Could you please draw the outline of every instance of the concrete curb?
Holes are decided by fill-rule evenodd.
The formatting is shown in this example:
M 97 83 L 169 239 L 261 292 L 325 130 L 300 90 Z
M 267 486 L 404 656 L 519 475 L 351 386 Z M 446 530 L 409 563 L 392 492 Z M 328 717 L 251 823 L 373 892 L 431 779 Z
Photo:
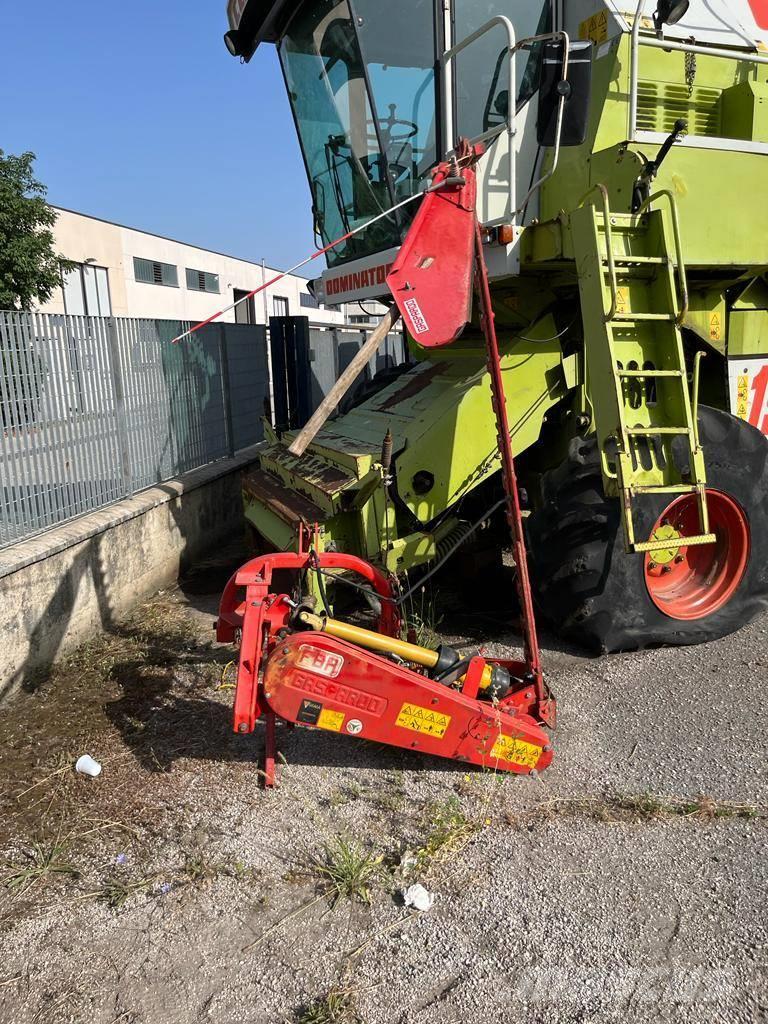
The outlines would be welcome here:
M 40 677 L 61 655 L 99 632 L 115 629 L 135 606 L 176 581 L 182 569 L 231 541 L 243 527 L 240 472 L 252 463 L 261 445 L 255 445 L 229 458 L 155 486 L 119 503 L 86 515 L 0 553 L 0 699 L 18 689 L 35 689 Z
M 77 518 L 30 539 L 0 550 L 0 579 L 69 548 L 141 515 L 175 498 L 239 470 L 252 463 L 264 441 L 242 450 L 232 459 L 225 459 L 153 486 L 115 504 Z

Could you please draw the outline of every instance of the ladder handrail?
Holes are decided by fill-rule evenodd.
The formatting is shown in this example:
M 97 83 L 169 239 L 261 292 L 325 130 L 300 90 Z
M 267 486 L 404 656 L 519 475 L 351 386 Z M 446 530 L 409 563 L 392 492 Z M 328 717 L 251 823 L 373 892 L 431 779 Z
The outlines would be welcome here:
M 443 126 L 445 157 L 456 149 L 453 140 L 454 123 L 453 88 L 453 62 L 455 57 L 478 39 L 497 27 L 503 28 L 507 36 L 508 69 L 510 86 L 510 101 L 512 87 L 516 80 L 516 56 L 517 50 L 515 30 L 511 20 L 501 14 L 492 18 L 462 40 L 443 52 L 439 59 L 440 71 L 440 95 L 443 118 Z M 514 216 L 516 204 L 516 165 L 514 145 L 514 137 L 516 133 L 516 103 L 509 101 L 506 126 L 509 174 L 509 194 L 510 216 Z M 488 130 L 470 142 L 474 144 L 485 141 L 500 134 L 504 129 L 503 125 Z
M 590 397 L 595 413 L 599 458 L 604 479 L 619 498 L 627 550 L 649 555 L 669 546 L 667 538 L 637 541 L 633 507 L 635 499 L 658 494 L 696 494 L 701 535 L 684 538 L 685 545 L 708 545 L 717 539 L 710 531 L 706 486 L 706 473 L 697 424 L 701 352 L 694 359 L 691 394 L 687 384 L 686 362 L 680 328 L 688 310 L 688 289 L 675 195 L 667 189 L 652 194 L 635 214 L 611 214 L 608 191 L 604 184 L 596 184 L 585 194 L 573 216 L 573 244 L 582 301 L 585 339 L 590 331 L 601 351 L 595 353 L 597 365 L 609 374 L 608 386 L 597 403 L 597 392 Z M 634 253 L 665 265 L 663 294 L 654 289 L 649 302 L 664 303 L 671 313 L 615 313 L 618 292 L 617 263 L 624 258 L 630 264 Z M 662 405 L 661 418 L 650 413 L 651 400 L 646 393 L 647 417 L 639 413 L 624 382 L 641 379 L 647 370 L 649 376 L 664 376 L 674 385 Z M 688 475 L 670 458 L 668 445 L 676 434 L 685 437 L 691 455 Z M 612 224 L 629 231 L 626 256 L 614 252 Z M 646 321 L 646 325 L 615 334 L 609 321 L 613 318 L 615 322 Z M 653 209 L 653 223 L 648 209 L 665 197 L 669 204 L 672 230 L 664 208 Z M 606 268 L 610 269 L 611 311 L 605 314 Z M 585 350 L 585 377 L 588 381 L 591 349 Z M 656 444 L 662 445 L 667 458 L 652 454 Z M 651 464 L 644 464 L 643 448 L 651 453 Z M 663 330 L 647 323 L 656 320 L 666 322 Z M 605 233 L 600 224 L 601 206 L 605 222 Z M 653 258 L 647 254 L 662 252 Z M 635 348 L 621 348 L 628 343 Z
M 516 134 L 517 106 L 516 59 L 518 50 L 535 43 L 559 39 L 563 41 L 564 54 L 561 83 L 567 83 L 570 57 L 570 38 L 567 32 L 561 30 L 516 40 L 515 29 L 510 19 L 502 15 L 496 15 L 463 39 L 444 51 L 439 59 L 440 69 L 440 87 L 446 157 L 456 146 L 450 144 L 453 138 L 454 108 L 450 88 L 452 81 L 451 71 L 455 57 L 473 43 L 497 27 L 503 28 L 507 35 L 509 94 L 506 129 L 508 139 L 510 216 L 514 219 L 525 207 L 532 196 L 555 172 L 559 164 L 564 113 L 567 90 L 563 90 L 558 103 L 555 144 L 552 165 L 531 187 L 519 205 L 516 200 L 516 162 L 514 148 L 514 138 Z M 506 127 L 502 125 L 489 129 L 468 141 L 473 145 L 486 141 L 499 135 Z
M 614 319 L 618 304 L 618 283 L 612 243 L 613 239 L 610 218 L 610 210 L 608 190 L 604 184 L 597 183 L 583 196 L 579 204 L 579 209 L 584 205 L 593 192 L 598 191 L 602 199 L 602 210 L 605 226 L 604 231 L 606 239 L 607 259 L 610 278 L 611 296 L 611 305 L 607 314 L 603 309 L 603 315 L 606 323 Z
M 463 39 L 442 53 L 439 59 L 441 71 L 441 94 L 446 155 L 455 148 L 449 144 L 453 136 L 453 104 L 449 102 L 448 89 L 450 75 L 446 73 L 457 55 L 480 38 L 497 27 L 503 28 L 507 35 L 508 68 L 509 72 L 510 94 L 516 78 L 516 55 L 518 47 L 513 24 L 507 16 L 497 15 L 490 19 Z M 510 102 L 507 114 L 507 131 L 510 136 L 515 135 L 516 105 Z M 473 144 L 484 141 L 504 130 L 502 125 L 489 130 L 469 141 Z
M 692 423 L 695 446 L 697 450 L 701 449 L 698 424 L 699 388 L 700 380 L 700 366 L 702 358 L 706 357 L 706 352 L 699 350 L 694 354 L 694 360 L 691 403 L 692 409 Z
M 678 326 L 682 325 L 688 312 L 689 298 L 687 278 L 683 256 L 677 204 L 673 193 L 668 189 L 661 189 L 649 196 L 641 205 L 636 212 L 637 217 L 648 211 L 653 202 L 663 197 L 668 199 L 672 223 L 676 257 L 676 266 L 680 295 L 679 309 L 676 315 L 676 322 Z

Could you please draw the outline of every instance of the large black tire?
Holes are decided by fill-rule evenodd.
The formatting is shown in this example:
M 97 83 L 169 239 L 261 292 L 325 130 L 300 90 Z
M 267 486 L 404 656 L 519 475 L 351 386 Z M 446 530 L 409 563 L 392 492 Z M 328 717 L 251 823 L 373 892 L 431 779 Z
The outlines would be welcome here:
M 543 477 L 542 506 L 528 518 L 527 530 L 534 595 L 539 609 L 560 634 L 598 652 L 634 650 L 655 646 L 695 644 L 714 640 L 734 632 L 768 608 L 768 444 L 762 434 L 747 423 L 717 409 L 699 407 L 699 432 L 705 455 L 708 487 L 730 496 L 746 514 L 749 536 L 748 562 L 740 583 L 725 605 L 698 619 L 682 620 L 665 615 L 651 599 L 646 582 L 646 558 L 639 554 L 626 554 L 618 501 L 604 496 L 596 440 L 574 439 L 566 461 Z M 637 539 L 646 539 L 669 503 L 669 497 L 657 496 L 638 502 L 634 518 Z

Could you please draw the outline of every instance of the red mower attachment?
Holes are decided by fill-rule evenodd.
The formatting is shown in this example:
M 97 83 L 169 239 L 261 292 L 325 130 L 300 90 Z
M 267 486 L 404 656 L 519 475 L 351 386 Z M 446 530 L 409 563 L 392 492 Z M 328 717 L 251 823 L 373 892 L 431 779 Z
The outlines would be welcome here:
M 555 702 L 546 696 L 527 662 L 464 658 L 447 646 L 434 651 L 399 639 L 399 616 L 390 581 L 372 565 L 353 556 L 334 553 L 299 552 L 265 555 L 248 562 L 231 578 L 222 597 L 216 637 L 221 642 L 240 640 L 234 719 L 235 732 L 251 733 L 262 714 L 266 725 L 265 785 L 275 784 L 276 719 L 298 726 L 321 729 L 498 770 L 529 774 L 546 768 L 553 759 L 549 735 L 543 726 L 544 716 L 552 721 Z M 272 572 L 288 569 L 298 572 L 344 570 L 356 573 L 369 583 L 382 605 L 376 632 L 315 613 L 309 604 L 271 591 Z
M 395 300 L 418 342 L 426 346 L 450 345 L 469 319 L 473 283 L 485 342 L 509 530 L 515 563 L 523 632 L 524 660 L 520 662 L 461 657 L 451 648 L 428 649 L 400 640 L 398 605 L 388 578 L 372 565 L 351 555 L 303 551 L 273 554 L 254 559 L 232 577 L 222 598 L 216 638 L 225 643 L 241 638 L 235 705 L 235 731 L 248 734 L 263 712 L 266 726 L 265 784 L 275 784 L 275 718 L 292 724 L 318 728 L 499 770 L 529 774 L 547 767 L 553 758 L 546 726 L 555 727 L 556 706 L 543 681 L 504 388 L 480 226 L 475 212 L 476 190 L 474 167 L 483 150 L 460 142 L 455 160 L 438 165 L 433 179 L 445 187 L 426 195 L 388 278 Z M 376 593 L 381 607 L 377 633 L 314 612 L 312 606 L 271 591 L 272 572 L 286 569 L 304 571 L 348 570 L 365 578 Z

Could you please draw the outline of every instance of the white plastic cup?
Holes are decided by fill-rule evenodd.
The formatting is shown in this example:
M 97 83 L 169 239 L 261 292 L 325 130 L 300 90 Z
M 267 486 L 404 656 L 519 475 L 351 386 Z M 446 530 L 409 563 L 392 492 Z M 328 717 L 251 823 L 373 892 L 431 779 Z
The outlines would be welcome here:
M 88 754 L 85 754 L 79 757 L 75 765 L 76 772 L 94 778 L 100 775 L 103 766 Z

